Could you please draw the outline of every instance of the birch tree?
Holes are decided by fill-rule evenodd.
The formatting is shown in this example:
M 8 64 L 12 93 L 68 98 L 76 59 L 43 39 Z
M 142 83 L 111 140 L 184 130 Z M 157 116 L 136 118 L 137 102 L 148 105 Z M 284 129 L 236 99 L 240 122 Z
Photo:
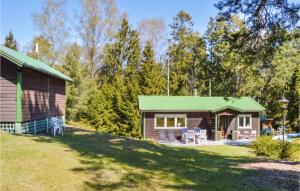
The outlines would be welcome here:
M 117 21 L 117 9 L 114 0 L 81 0 L 81 10 L 78 16 L 79 22 L 77 28 L 80 37 L 83 43 L 84 49 L 84 56 L 86 63 L 88 67 L 90 78 L 94 78 L 100 68 L 102 62 L 103 56 L 103 49 L 106 43 L 109 42 L 115 31 L 115 25 Z
M 36 12 L 32 14 L 33 21 L 35 26 L 38 30 L 39 31 L 41 36 L 49 42 L 51 46 L 51 50 L 52 54 L 51 59 L 51 65 L 55 65 L 58 61 L 58 57 L 61 56 L 62 48 L 69 34 L 68 31 L 66 23 L 67 17 L 65 9 L 64 10 L 65 2 L 62 0 L 56 1 L 52 0 L 48 0 L 42 5 L 42 9 L 40 12 Z

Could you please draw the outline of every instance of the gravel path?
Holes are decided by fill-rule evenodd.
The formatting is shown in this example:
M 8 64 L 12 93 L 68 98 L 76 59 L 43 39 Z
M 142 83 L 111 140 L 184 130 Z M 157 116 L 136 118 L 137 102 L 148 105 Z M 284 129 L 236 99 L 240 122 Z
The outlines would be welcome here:
M 248 163 L 239 165 L 238 168 L 258 170 L 258 174 L 256 174 L 247 178 L 249 185 L 263 186 L 263 185 L 275 190 L 297 191 L 300 190 L 300 163 L 298 162 L 288 162 L 282 161 L 270 162 L 268 161 L 266 162 Z

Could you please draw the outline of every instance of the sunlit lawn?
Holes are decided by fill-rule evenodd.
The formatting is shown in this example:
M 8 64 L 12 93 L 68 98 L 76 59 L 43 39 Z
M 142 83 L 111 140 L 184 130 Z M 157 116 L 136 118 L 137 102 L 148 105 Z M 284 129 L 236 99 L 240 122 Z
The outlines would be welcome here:
M 239 164 L 256 161 L 254 155 L 250 153 L 247 147 L 233 146 L 172 147 L 157 144 L 152 142 L 129 139 L 100 134 L 89 131 L 82 131 L 77 129 L 67 132 L 64 137 L 37 136 L 1 134 L 1 190 L 213 190 L 272 190 L 269 186 L 251 183 L 251 177 L 259 177 L 258 171 L 238 168 Z

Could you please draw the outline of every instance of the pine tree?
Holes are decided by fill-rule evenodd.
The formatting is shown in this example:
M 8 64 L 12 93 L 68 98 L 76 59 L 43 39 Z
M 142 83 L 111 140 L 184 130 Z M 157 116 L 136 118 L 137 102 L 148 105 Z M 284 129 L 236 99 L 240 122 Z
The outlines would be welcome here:
M 238 17 L 234 16 L 228 21 L 219 21 L 217 18 L 210 21 L 206 35 L 210 57 L 207 65 L 210 76 L 214 79 L 214 90 L 213 88 L 214 95 L 225 96 L 243 96 L 250 95 L 255 96 L 260 96 L 261 91 L 257 91 L 258 89 L 262 90 L 264 83 L 260 75 L 262 74 L 259 70 L 260 68 L 259 63 L 253 56 L 253 52 L 251 52 L 251 46 L 247 46 L 243 43 L 247 43 L 242 39 L 248 34 L 248 30 L 244 22 Z
M 17 47 L 17 43 L 16 39 L 15 39 L 13 34 L 11 30 L 9 33 L 5 38 L 4 46 L 15 50 L 19 49 Z
M 114 43 L 106 46 L 104 58 L 104 64 L 101 71 L 103 84 L 108 84 L 113 90 L 113 94 L 107 98 L 112 105 L 115 118 L 113 127 L 114 134 L 134 137 L 138 137 L 140 134 L 140 115 L 138 109 L 138 96 L 140 93 L 139 82 L 140 56 L 140 49 L 139 36 L 137 32 L 131 29 L 126 19 L 123 19 L 120 28 L 115 36 Z
M 288 92 L 287 97 L 289 101 L 288 107 L 287 109 L 288 111 L 287 115 L 287 119 L 293 131 L 299 132 L 300 128 L 300 72 L 299 68 L 296 67 L 294 71 L 294 73 L 288 86 L 289 87 L 289 91 Z
M 190 95 L 194 88 L 200 89 L 201 93 L 207 90 L 202 86 L 206 79 L 204 73 L 206 73 L 205 68 L 206 55 L 205 50 L 205 42 L 198 34 L 193 31 L 193 24 L 191 16 L 183 11 L 180 11 L 176 16 L 171 27 L 171 37 L 172 35 L 171 43 L 169 47 L 170 69 L 170 90 L 171 94 L 176 95 Z
M 126 58 L 126 67 L 124 71 L 124 80 L 127 87 L 123 102 L 123 109 L 124 109 L 122 121 L 123 124 L 127 125 L 127 132 L 129 136 L 136 137 L 140 136 L 140 113 L 138 109 L 138 96 L 141 92 L 139 85 L 139 73 L 141 61 L 140 62 L 141 55 L 141 51 L 138 32 L 134 30 L 129 30 L 128 48 L 125 52 Z
M 83 84 L 84 78 L 84 73 L 80 60 L 81 54 L 81 50 L 80 46 L 75 43 L 68 48 L 67 53 L 64 59 L 63 69 L 65 74 L 69 76 L 74 81 L 72 82 L 67 82 L 67 87 L 66 110 L 66 116 L 67 120 L 75 121 L 78 120 L 79 115 L 82 104 L 80 104 L 80 99 L 82 99 Z
M 142 60 L 140 75 L 140 84 L 142 95 L 163 95 L 166 91 L 166 78 L 163 76 L 162 71 L 162 66 L 155 61 L 154 51 L 152 45 L 153 44 L 149 41 L 148 41 L 143 51 L 143 55 Z
M 86 113 L 86 117 L 91 125 L 94 126 L 97 131 L 102 132 L 110 133 L 114 135 L 120 135 L 119 132 L 120 131 L 117 124 L 118 119 L 114 109 L 114 103 L 115 91 L 114 87 L 109 84 L 103 84 L 99 89 L 95 89 L 95 90 L 91 92 L 87 105 L 85 113 Z

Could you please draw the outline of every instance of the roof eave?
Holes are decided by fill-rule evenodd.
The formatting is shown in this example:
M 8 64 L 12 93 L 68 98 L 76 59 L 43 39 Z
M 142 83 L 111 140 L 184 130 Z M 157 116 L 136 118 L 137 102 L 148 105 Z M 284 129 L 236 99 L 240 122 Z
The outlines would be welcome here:
M 0 54 L 2 56 L 16 65 L 20 67 L 23 67 L 24 63 L 21 61 L 13 57 L 8 54 L 7 54 L 3 51 L 1 49 Z
M 154 109 L 138 109 L 142 112 L 209 112 L 209 110 L 192 110 L 188 109 L 180 110 L 179 109 L 171 110 L 170 109 L 166 110 L 156 109 L 158 110 Z
M 65 81 L 73 82 L 74 81 L 70 78 L 69 77 L 63 78 L 59 76 L 51 74 L 45 71 L 39 70 L 30 66 L 25 63 L 23 66 L 24 67 L 29 68 L 36 71 L 46 74 L 53 77 L 61 79 Z
M 210 110 L 187 110 L 189 109 L 181 110 L 178 109 L 174 110 L 164 110 L 158 109 L 160 110 L 150 109 L 138 109 L 142 112 L 210 112 L 215 113 L 223 110 L 216 111 Z M 239 111 L 237 110 L 234 111 L 243 112 L 241 113 L 250 112 L 261 112 L 264 110 L 240 110 L 239 108 Z

